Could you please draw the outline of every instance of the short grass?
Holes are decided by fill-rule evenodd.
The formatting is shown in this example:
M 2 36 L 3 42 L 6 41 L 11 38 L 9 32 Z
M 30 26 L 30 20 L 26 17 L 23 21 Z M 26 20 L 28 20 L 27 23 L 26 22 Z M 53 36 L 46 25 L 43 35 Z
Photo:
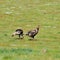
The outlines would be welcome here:
M 0 60 L 60 60 L 60 0 L 0 0 Z M 29 37 L 25 36 L 24 39 L 20 40 L 22 39 L 17 39 L 18 37 L 19 36 L 11 37 L 11 34 L 16 30 L 14 29 L 21 28 L 25 31 L 24 32 L 25 34 L 28 30 L 35 29 L 33 28 L 37 27 L 37 25 L 40 25 L 40 29 L 39 32 L 35 38 L 37 40 L 31 41 L 29 41 Z

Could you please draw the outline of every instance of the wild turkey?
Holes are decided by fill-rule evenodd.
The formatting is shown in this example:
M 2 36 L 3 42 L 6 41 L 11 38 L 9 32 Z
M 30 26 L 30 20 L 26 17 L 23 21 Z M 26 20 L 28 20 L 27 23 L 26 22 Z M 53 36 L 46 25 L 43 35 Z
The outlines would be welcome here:
M 28 31 L 26 34 L 28 36 L 32 38 L 33 40 L 34 38 L 37 34 L 39 31 L 39 25 L 36 29 Z
M 12 35 L 12 37 L 16 35 L 20 36 L 18 37 L 22 39 L 23 37 L 23 30 L 21 29 L 16 29 L 16 30 Z

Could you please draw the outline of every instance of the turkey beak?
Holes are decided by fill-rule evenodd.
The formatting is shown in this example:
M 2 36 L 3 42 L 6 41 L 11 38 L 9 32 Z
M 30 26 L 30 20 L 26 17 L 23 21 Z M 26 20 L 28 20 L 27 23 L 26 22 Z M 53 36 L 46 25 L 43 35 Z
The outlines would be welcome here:
M 12 35 L 13 38 L 16 34 L 16 33 L 15 31 Z
M 14 36 L 12 33 L 12 38 Z

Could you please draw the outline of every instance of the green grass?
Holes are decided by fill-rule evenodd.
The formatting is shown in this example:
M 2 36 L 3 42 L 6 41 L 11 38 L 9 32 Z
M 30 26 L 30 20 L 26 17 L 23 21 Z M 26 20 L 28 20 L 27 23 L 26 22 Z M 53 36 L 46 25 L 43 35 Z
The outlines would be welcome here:
M 60 60 L 60 0 L 16 0 L 18 1 L 14 0 L 0 0 L 0 60 Z M 35 38 L 36 39 L 38 40 L 30 41 L 29 42 L 29 37 L 25 36 L 24 39 L 20 40 L 22 39 L 17 39 L 18 36 L 12 37 L 11 38 L 11 34 L 16 30 L 14 29 L 21 28 L 25 31 L 24 32 L 25 34 L 28 30 L 35 29 L 33 28 L 37 27 L 37 25 L 40 25 L 40 29 L 39 32 Z

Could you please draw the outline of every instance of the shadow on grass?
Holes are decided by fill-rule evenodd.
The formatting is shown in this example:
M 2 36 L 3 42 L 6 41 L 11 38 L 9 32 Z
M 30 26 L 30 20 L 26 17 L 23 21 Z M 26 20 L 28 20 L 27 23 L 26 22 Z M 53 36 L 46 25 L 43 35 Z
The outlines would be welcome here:
M 22 55 L 26 54 L 30 54 L 33 50 L 29 48 L 25 49 L 17 48 L 18 49 L 12 48 L 13 49 L 8 49 L 2 48 L 4 49 L 0 49 L 0 54 L 10 55 L 11 54 L 18 54 L 18 55 L 22 54 Z
M 36 39 L 27 39 L 30 41 L 39 41 Z

